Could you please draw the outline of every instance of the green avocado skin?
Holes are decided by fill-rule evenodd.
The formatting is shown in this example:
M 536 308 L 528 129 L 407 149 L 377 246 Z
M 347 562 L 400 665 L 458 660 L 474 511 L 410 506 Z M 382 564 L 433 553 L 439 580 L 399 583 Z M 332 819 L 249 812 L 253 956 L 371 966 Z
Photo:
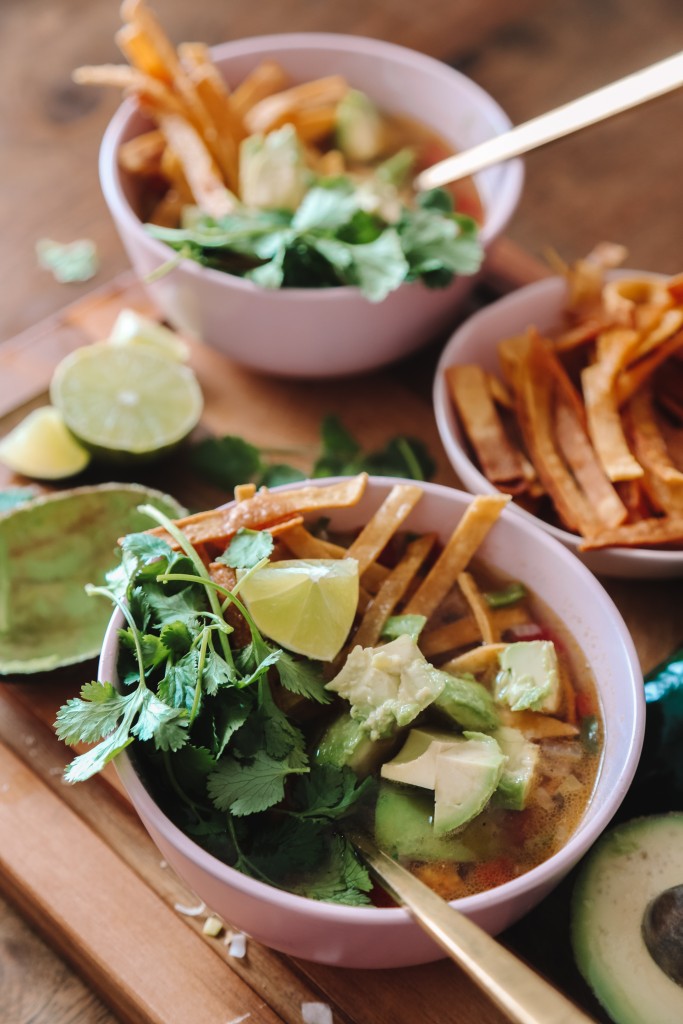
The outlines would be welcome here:
M 681 1024 L 683 1020 L 683 988 L 672 982 L 651 957 L 641 935 L 642 916 L 651 899 L 660 892 L 683 881 L 683 812 L 637 818 L 611 829 L 601 837 L 583 861 L 573 889 L 571 908 L 571 939 L 575 960 L 582 975 L 615 1024 Z
M 0 517 L 0 676 L 19 676 L 48 671 L 97 657 L 112 610 L 106 601 L 86 595 L 85 586 L 89 583 L 103 585 L 107 571 L 117 566 L 117 540 L 125 534 L 147 530 L 156 524 L 137 510 L 139 505 L 152 504 L 174 519 L 184 514 L 184 509 L 169 495 L 135 484 L 107 483 L 52 493 L 23 503 Z

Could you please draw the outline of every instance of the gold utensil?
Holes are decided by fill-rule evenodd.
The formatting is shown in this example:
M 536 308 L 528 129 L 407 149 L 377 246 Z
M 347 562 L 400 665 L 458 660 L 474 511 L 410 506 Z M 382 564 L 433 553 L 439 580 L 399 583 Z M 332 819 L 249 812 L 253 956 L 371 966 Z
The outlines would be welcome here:
M 414 184 L 420 190 L 432 189 L 468 176 L 487 167 L 515 157 L 671 91 L 683 84 L 683 51 L 522 124 L 477 146 L 443 160 L 422 171 L 416 178 Z
M 351 833 L 348 837 L 374 875 L 393 898 L 410 912 L 417 922 L 482 989 L 508 1018 L 516 1024 L 592 1024 L 591 1019 L 546 981 L 468 918 L 462 915 L 404 868 L 383 852 L 365 834 Z

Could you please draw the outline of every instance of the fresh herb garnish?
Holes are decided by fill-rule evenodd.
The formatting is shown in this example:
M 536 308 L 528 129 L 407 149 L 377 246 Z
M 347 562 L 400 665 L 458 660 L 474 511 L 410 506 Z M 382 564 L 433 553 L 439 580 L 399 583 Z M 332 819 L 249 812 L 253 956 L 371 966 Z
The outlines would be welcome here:
M 281 450 L 260 449 L 242 438 L 230 435 L 218 438 L 208 438 L 197 443 L 192 448 L 190 457 L 194 469 L 206 479 L 227 492 L 232 492 L 239 483 L 254 482 L 258 487 L 290 483 L 310 477 L 349 476 L 365 471 L 375 475 L 428 480 L 433 476 L 436 466 L 424 443 L 419 439 L 405 435 L 394 437 L 379 451 L 365 452 L 337 416 L 329 415 L 321 423 L 320 447 L 316 452 L 309 453 L 310 469 L 305 471 L 291 465 L 277 461 L 286 453 Z M 307 454 L 293 451 L 292 455 Z
M 120 608 L 127 625 L 120 630 L 119 691 L 110 683 L 90 682 L 57 713 L 57 735 L 68 743 L 96 744 L 75 758 L 64 774 L 69 783 L 88 779 L 134 741 L 142 766 L 168 814 L 200 844 L 238 869 L 277 886 L 316 898 L 354 904 L 368 903 L 369 877 L 337 830 L 339 820 L 351 813 L 373 784 L 359 781 L 351 771 L 309 765 L 305 733 L 284 711 L 285 700 L 330 702 L 319 663 L 293 657 L 261 635 L 239 597 L 239 581 L 232 591 L 213 580 L 195 550 L 175 524 L 148 505 L 143 510 L 172 536 L 180 551 L 158 536 L 135 533 L 124 538 L 119 566 L 107 576 L 107 586 L 89 588 L 93 594 L 104 595 Z M 266 563 L 274 545 L 267 531 L 240 530 L 219 560 L 237 571 L 240 579 Z M 250 643 L 238 648 L 223 614 L 230 603 L 235 604 L 249 628 Z
M 421 279 L 430 287 L 446 287 L 456 274 L 473 274 L 479 269 L 483 257 L 475 220 L 454 211 L 450 194 L 443 189 L 417 196 L 415 208 L 403 206 L 395 223 L 390 223 L 380 214 L 382 181 L 377 182 L 378 195 L 372 196 L 367 184 L 357 187 L 346 177 L 315 183 L 294 212 L 242 208 L 218 221 L 192 208 L 186 212 L 182 228 L 170 228 L 147 224 L 148 233 L 200 264 L 248 278 L 266 288 L 356 286 L 370 301 L 380 301 L 406 281 Z

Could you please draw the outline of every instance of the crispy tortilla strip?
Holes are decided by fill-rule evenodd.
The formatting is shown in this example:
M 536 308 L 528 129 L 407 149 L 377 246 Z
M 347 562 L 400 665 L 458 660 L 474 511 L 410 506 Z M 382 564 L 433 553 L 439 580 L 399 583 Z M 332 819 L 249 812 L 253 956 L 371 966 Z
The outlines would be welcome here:
M 649 331 L 644 333 L 634 353 L 631 361 L 635 362 L 647 355 L 676 334 L 683 328 L 683 308 L 667 309 L 661 314 L 656 325 Z
M 176 228 L 180 220 L 183 208 L 186 204 L 186 202 L 175 189 L 171 188 L 154 207 L 151 213 L 148 217 L 149 222 L 160 226 Z
M 554 389 L 549 388 L 542 346 L 532 343 L 520 377 L 518 396 L 518 417 L 527 448 L 534 466 L 564 525 L 571 530 L 584 534 L 591 534 L 600 528 L 600 522 L 586 497 L 567 468 L 557 448 L 553 433 L 553 413 Z
M 237 503 L 253 497 L 256 492 L 256 485 L 253 483 L 248 483 L 244 484 L 238 485 L 234 488 L 234 499 Z
M 629 327 L 616 327 L 612 326 L 600 334 L 596 340 L 596 359 L 603 367 L 605 378 L 612 384 L 621 370 L 631 361 L 642 340 L 639 331 Z
M 249 134 L 267 133 L 291 120 L 293 116 L 301 112 L 337 104 L 348 91 L 349 87 L 345 78 L 340 75 L 332 75 L 306 82 L 268 96 L 257 103 L 244 115 L 244 123 Z
M 499 655 L 508 646 L 503 643 L 492 643 L 473 648 L 461 654 L 442 665 L 441 669 L 454 675 L 469 673 L 475 675 L 499 668 Z
M 666 286 L 674 301 L 679 304 L 683 302 L 683 273 L 670 277 L 667 282 Z
M 654 505 L 663 512 L 683 514 L 683 474 L 676 466 L 668 451 L 665 439 L 660 429 L 655 413 L 651 390 L 643 387 L 631 400 L 627 407 L 627 413 L 635 452 L 645 471 L 645 487 Z
M 608 478 L 613 482 L 641 478 L 644 472 L 628 446 L 613 384 L 613 375 L 606 363 L 596 363 L 582 370 L 581 377 L 588 422 L 588 431 L 598 456 Z
M 457 581 L 476 621 L 484 644 L 491 644 L 500 642 L 500 633 L 494 622 L 492 613 L 472 575 L 467 572 L 462 572 L 457 576 Z
M 636 327 L 638 307 L 656 307 L 661 310 L 673 304 L 672 296 L 667 289 L 666 282 L 645 278 L 619 278 L 604 284 L 602 291 L 602 299 L 605 310 L 613 322 Z
M 162 159 L 166 145 L 164 137 L 158 129 L 154 129 L 126 141 L 119 147 L 118 156 L 119 165 L 125 170 L 132 174 L 145 177 L 156 177 L 162 174 Z
M 178 156 L 175 151 L 166 145 L 163 152 L 161 162 L 161 171 L 164 178 L 169 182 L 169 186 L 178 196 L 183 204 L 194 203 L 194 197 L 186 177 L 184 169 Z
M 115 41 L 130 65 L 172 86 L 173 80 L 167 65 L 161 57 L 157 49 L 152 45 L 146 32 L 137 24 L 130 22 L 121 27 L 115 34 Z
M 329 104 L 312 109 L 297 111 L 288 119 L 294 126 L 300 139 L 305 143 L 314 143 L 319 142 L 331 135 L 335 131 L 337 116 L 337 104 Z
M 610 326 L 610 320 L 593 317 L 584 320 L 564 331 L 554 337 L 554 347 L 557 352 L 568 352 L 589 342 L 594 341 L 598 334 Z
M 225 186 L 220 172 L 202 137 L 184 117 L 171 114 L 161 114 L 158 119 L 159 126 L 166 139 L 169 146 L 178 157 L 197 205 L 207 214 L 218 219 L 230 213 L 235 208 L 235 199 Z
M 473 615 L 467 615 L 455 621 L 422 633 L 418 644 L 426 658 L 430 659 L 446 653 L 479 642 L 482 638 L 480 627 Z M 524 605 L 518 604 L 508 608 L 496 609 L 491 612 L 494 627 L 500 637 L 509 627 L 529 622 L 529 614 Z
M 510 496 L 499 494 L 475 497 L 466 510 L 431 570 L 408 602 L 404 610 L 404 614 L 421 614 L 428 618 L 436 609 L 453 585 L 454 580 L 464 570 L 509 501 Z
M 539 740 L 555 738 L 572 737 L 579 734 L 578 726 L 570 722 L 566 722 L 548 715 L 528 710 L 516 712 L 503 707 L 499 712 L 502 724 L 518 729 L 530 740 Z
M 289 79 L 283 68 L 276 62 L 272 60 L 267 60 L 262 62 L 244 78 L 240 84 L 234 89 L 231 96 L 233 109 L 236 115 L 243 121 L 246 115 L 258 102 L 275 93 L 280 92 L 288 85 Z
M 437 539 L 432 535 L 423 535 L 409 544 L 404 555 L 393 570 L 388 575 L 362 619 L 350 643 L 354 646 L 359 645 L 363 647 L 375 646 L 379 639 L 386 620 L 390 617 L 410 587 Z
M 572 471 L 583 491 L 592 503 L 598 517 L 603 524 L 608 527 L 618 526 L 628 518 L 628 511 L 603 469 L 582 423 L 577 418 L 573 407 L 560 396 L 555 411 L 555 432 L 559 450 Z
M 159 109 L 169 113 L 184 114 L 184 106 L 178 98 L 164 82 L 135 68 L 125 65 L 110 65 L 84 66 L 75 69 L 72 75 L 73 81 L 79 84 L 116 87 L 138 95 L 142 101 L 146 101 Z
M 360 576 L 376 560 L 401 525 L 421 498 L 422 490 L 417 484 L 396 484 L 380 506 L 347 550 L 346 556 L 358 560 Z
M 683 515 L 659 517 L 651 517 L 642 519 L 634 523 L 628 523 L 611 530 L 605 530 L 583 541 L 580 546 L 580 550 L 595 550 L 607 547 L 655 547 L 659 545 L 670 545 L 677 548 L 683 545 Z
M 677 469 L 683 471 L 683 425 L 676 426 L 670 422 L 664 416 L 659 419 L 660 429 L 664 438 L 667 450 L 674 465 Z
M 477 365 L 449 366 L 445 372 L 447 386 L 466 434 L 475 451 L 483 473 L 492 482 L 508 493 L 515 493 L 524 488 L 526 483 L 520 454 L 508 438 L 490 392 L 486 373 Z
M 680 331 L 662 343 L 653 351 L 621 374 L 616 384 L 618 402 L 620 406 L 630 399 L 635 392 L 651 377 L 655 370 L 671 356 L 683 348 L 683 331 Z
M 331 508 L 342 508 L 356 505 L 364 493 L 367 483 L 367 473 L 363 473 L 329 485 L 317 487 L 313 485 L 287 491 L 275 492 L 262 489 L 252 497 L 230 507 L 204 511 L 177 521 L 177 525 L 192 544 L 205 543 L 227 544 L 229 540 L 240 528 L 261 529 L 300 514 Z M 159 527 L 148 532 L 163 537 L 172 546 L 176 546 L 175 541 L 167 535 L 163 528 Z

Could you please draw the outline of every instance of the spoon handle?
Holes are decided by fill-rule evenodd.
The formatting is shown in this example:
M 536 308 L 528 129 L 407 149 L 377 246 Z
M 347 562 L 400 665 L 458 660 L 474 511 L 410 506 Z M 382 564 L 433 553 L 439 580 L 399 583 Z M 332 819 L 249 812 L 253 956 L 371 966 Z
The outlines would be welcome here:
M 417 922 L 473 980 L 484 990 L 503 1013 L 516 1024 L 592 1024 L 591 1019 L 539 975 L 468 918 L 461 914 L 390 857 L 377 848 L 367 836 L 354 833 L 349 838 L 372 871 L 395 900 L 407 908 Z
M 683 51 L 524 123 L 479 145 L 441 161 L 422 171 L 415 179 L 415 187 L 421 190 L 435 188 L 460 179 L 492 165 L 517 156 L 673 90 L 683 84 Z

